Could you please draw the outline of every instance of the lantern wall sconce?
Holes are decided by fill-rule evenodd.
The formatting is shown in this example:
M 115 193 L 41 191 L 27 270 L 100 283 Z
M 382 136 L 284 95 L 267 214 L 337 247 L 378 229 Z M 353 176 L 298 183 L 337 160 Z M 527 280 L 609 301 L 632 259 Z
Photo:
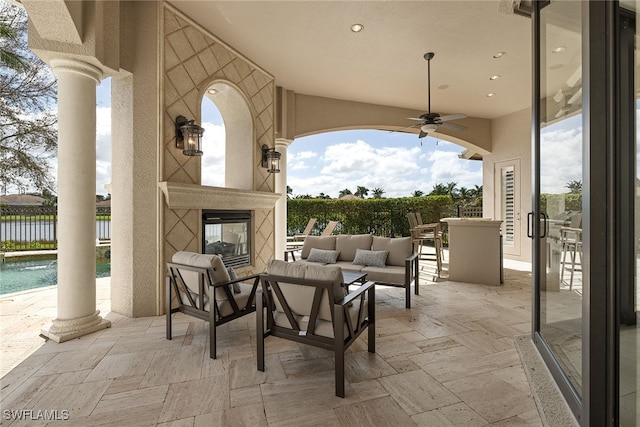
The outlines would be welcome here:
M 275 151 L 275 148 L 270 148 L 265 143 L 262 147 L 262 167 L 266 168 L 268 173 L 279 173 L 280 169 L 279 165 L 280 163 L 281 153 Z
M 175 121 L 176 148 L 183 150 L 183 154 L 187 156 L 202 156 L 203 153 L 202 148 L 202 136 L 204 132 L 203 128 L 195 124 L 194 125 L 194 120 L 187 120 L 185 116 L 179 115 Z

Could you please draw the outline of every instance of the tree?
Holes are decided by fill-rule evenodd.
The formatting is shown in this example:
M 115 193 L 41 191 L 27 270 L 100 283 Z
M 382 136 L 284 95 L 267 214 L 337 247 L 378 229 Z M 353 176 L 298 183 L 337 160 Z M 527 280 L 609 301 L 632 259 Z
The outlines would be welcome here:
M 420 197 L 424 195 L 424 192 L 420 190 L 416 190 L 412 193 L 412 197 Z
M 382 198 L 382 195 L 386 192 L 381 188 L 378 187 L 373 190 L 372 191 L 373 197 L 377 199 Z
M 353 194 L 349 189 L 345 188 L 339 192 L 339 197 L 344 197 L 342 196 Z
M 353 194 L 355 195 L 363 198 L 367 196 L 369 191 L 370 190 L 363 186 L 357 186 L 357 189 L 355 193 Z
M 569 188 L 569 193 L 572 194 L 581 194 L 582 192 L 582 182 L 579 180 L 572 180 L 567 183 L 565 187 Z
M 54 156 L 57 145 L 57 114 L 55 110 L 56 96 L 56 80 L 48 67 L 27 48 L 27 20 L 26 13 L 22 8 L 3 2 L 0 7 L 0 186 L 7 188 L 34 188 L 38 190 L 53 190 L 55 181 L 51 173 L 52 168 L 49 160 Z
M 435 185 L 434 186 L 432 190 L 429 194 L 430 195 L 447 195 L 449 194 L 447 186 L 439 183 Z
M 321 192 L 317 197 L 317 198 L 322 199 L 328 199 L 332 198 L 330 196 L 325 194 L 326 193 Z

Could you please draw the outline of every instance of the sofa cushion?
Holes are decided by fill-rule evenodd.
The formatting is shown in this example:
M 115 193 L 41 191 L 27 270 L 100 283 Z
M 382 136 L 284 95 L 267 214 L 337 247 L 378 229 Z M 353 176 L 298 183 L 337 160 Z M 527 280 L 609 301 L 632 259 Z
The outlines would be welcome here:
M 388 251 L 375 251 L 369 250 L 357 249 L 354 260 L 353 259 L 353 264 L 358 265 L 372 266 L 379 267 L 385 267 L 387 257 L 389 253 Z
M 355 257 L 357 249 L 361 249 L 370 250 L 373 236 L 369 234 L 362 234 L 358 235 L 337 235 L 336 240 L 335 249 L 340 252 L 339 259 L 341 261 L 353 261 Z
M 312 262 L 316 262 L 328 264 L 335 264 L 339 255 L 339 252 L 335 250 L 328 250 L 313 248 L 312 247 L 306 261 Z
M 218 255 L 208 254 L 201 254 L 193 252 L 179 251 L 174 254 L 172 258 L 172 262 L 189 266 L 207 268 L 209 272 L 213 284 L 225 282 L 230 280 L 229 274 L 221 259 Z M 181 274 L 188 288 L 194 293 L 198 293 L 198 273 L 190 271 L 181 270 Z M 227 299 L 227 295 L 223 288 L 216 288 L 216 300 L 222 301 Z M 208 294 L 208 286 L 205 286 L 205 294 Z
M 336 261 L 338 262 L 334 265 L 340 266 L 343 271 L 345 270 L 355 272 L 359 272 L 364 266 L 360 265 L 356 265 L 354 264 L 350 261 Z
M 377 251 L 384 250 L 389 252 L 386 262 L 387 265 L 401 266 L 405 266 L 405 260 L 412 255 L 413 247 L 411 237 L 392 238 L 386 237 L 381 237 L 373 236 L 372 250 Z
M 382 284 L 386 283 L 398 285 L 405 285 L 405 268 L 400 266 L 388 266 L 382 267 L 364 266 L 361 271 L 363 273 L 367 273 L 367 280 L 374 281 Z
M 336 250 L 336 236 L 307 236 L 304 241 L 301 253 L 301 258 L 304 259 L 308 258 L 309 255 L 312 248 L 327 250 Z
M 266 272 L 271 275 L 311 280 L 331 281 L 335 301 L 340 300 L 346 295 L 346 289 L 342 286 L 343 280 L 342 271 L 339 266 L 331 265 L 314 265 L 296 262 L 290 263 L 279 260 L 272 260 L 268 263 Z M 292 311 L 298 315 L 305 316 L 310 316 L 315 291 L 315 287 L 311 286 L 307 286 L 284 282 L 280 282 L 280 287 L 284 296 Z M 332 308 L 329 304 L 329 299 L 326 291 L 324 291 L 321 300 L 318 318 L 331 321 L 332 317 Z M 278 299 L 275 298 L 276 309 L 282 313 L 283 309 Z

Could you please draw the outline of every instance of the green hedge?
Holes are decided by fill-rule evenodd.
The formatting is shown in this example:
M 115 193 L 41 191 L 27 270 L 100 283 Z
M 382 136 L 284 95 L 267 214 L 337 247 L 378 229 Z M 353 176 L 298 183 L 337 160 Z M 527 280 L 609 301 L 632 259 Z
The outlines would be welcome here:
M 339 234 L 372 234 L 380 236 L 396 237 L 409 235 L 409 226 L 406 214 L 410 212 L 421 212 L 424 223 L 437 222 L 440 218 L 456 215 L 456 211 L 452 198 L 448 196 L 429 196 L 398 198 L 341 200 L 337 199 L 291 199 L 287 200 L 288 210 L 287 217 L 288 235 L 294 235 L 303 231 L 310 218 L 316 218 L 317 222 L 311 234 L 320 234 L 328 222 L 332 220 L 341 221 L 334 233 Z

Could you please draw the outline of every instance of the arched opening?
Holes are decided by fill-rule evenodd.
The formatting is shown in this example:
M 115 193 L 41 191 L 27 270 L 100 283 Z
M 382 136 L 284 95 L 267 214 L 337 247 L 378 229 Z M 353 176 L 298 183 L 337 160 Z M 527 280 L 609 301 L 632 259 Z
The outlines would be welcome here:
M 410 197 L 414 195 L 426 195 L 434 191 L 441 191 L 453 182 L 456 186 L 452 189 L 458 197 L 468 198 L 469 192 L 482 187 L 482 162 L 462 158 L 466 148 L 437 137 L 428 136 L 420 140 L 416 134 L 364 129 L 327 132 L 296 138 L 287 151 L 287 185 L 291 190 L 290 197 L 323 197 L 337 198 L 346 190 L 361 193 L 366 189 L 363 197 Z
M 202 105 L 202 124 L 206 131 L 203 140 L 204 153 L 201 165 L 201 184 L 248 190 L 253 190 L 253 126 L 252 115 L 247 102 L 241 91 L 228 82 L 216 81 L 209 86 L 204 95 Z

